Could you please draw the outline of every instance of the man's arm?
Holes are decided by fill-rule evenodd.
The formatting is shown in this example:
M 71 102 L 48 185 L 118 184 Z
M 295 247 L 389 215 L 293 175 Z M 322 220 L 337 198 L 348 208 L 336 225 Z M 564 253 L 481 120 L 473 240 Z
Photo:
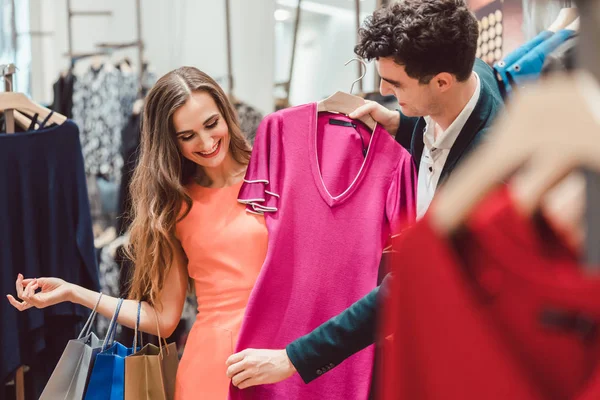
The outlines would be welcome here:
M 354 354 L 374 343 L 377 329 L 376 319 L 379 287 L 377 287 L 361 299 L 340 314 L 326 322 L 308 334 L 289 344 L 286 348 L 287 355 L 304 382 L 308 383 L 327 372 Z
M 230 357 L 227 363 L 229 367 L 227 373 L 236 387 L 243 388 L 258 385 L 275 383 L 288 378 L 297 371 L 306 384 L 327 372 L 351 356 L 375 342 L 377 331 L 377 322 L 378 308 L 381 300 L 387 296 L 391 279 L 387 274 L 380 287 L 376 288 L 341 313 L 318 327 L 310 333 L 289 344 L 285 350 L 265 350 L 247 349 Z

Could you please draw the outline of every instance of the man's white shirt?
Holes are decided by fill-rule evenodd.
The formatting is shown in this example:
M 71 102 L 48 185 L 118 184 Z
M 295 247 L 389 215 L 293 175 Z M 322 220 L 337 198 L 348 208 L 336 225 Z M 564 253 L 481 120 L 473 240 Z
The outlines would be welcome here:
M 476 90 L 467 104 L 458 116 L 446 130 L 439 135 L 437 139 L 434 139 L 435 125 L 437 124 L 428 116 L 424 117 L 426 122 L 426 126 L 423 137 L 424 147 L 419 167 L 417 194 L 417 219 L 421 219 L 428 209 L 435 193 L 441 174 L 451 149 L 460 133 L 474 109 L 479 99 L 481 90 L 481 85 L 479 76 L 474 72 L 477 79 Z

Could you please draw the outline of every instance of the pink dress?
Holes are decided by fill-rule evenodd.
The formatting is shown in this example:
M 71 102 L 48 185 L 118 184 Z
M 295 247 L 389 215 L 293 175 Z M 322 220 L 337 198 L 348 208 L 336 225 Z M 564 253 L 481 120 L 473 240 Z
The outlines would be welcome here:
M 275 112 L 264 119 L 258 131 L 249 167 L 239 198 L 253 212 L 264 213 L 269 233 L 268 253 L 249 302 L 236 349 L 255 348 L 283 349 L 286 345 L 342 311 L 376 287 L 382 251 L 392 230 L 399 229 L 401 224 L 415 220 L 415 169 L 411 156 L 381 127 L 377 126 L 373 133 L 361 123 L 340 115 L 325 113 L 317 114 L 316 103 Z M 297 375 L 281 383 L 240 390 L 231 387 L 230 400 L 258 399 L 265 400 L 344 400 L 367 399 L 370 387 L 374 352 L 372 347 L 355 355 L 307 386 Z
M 175 400 L 203 399 L 210 400 L 226 400 L 230 382 L 226 375 L 226 361 L 234 350 L 248 299 L 266 255 L 267 247 L 267 231 L 263 217 L 247 212 L 242 204 L 236 201 L 242 182 L 230 187 L 220 188 L 206 188 L 193 184 L 185 187 L 193 200 L 192 210 L 184 219 L 177 223 L 176 232 L 188 259 L 188 274 L 193 279 L 198 303 L 198 316 L 189 334 L 177 375 Z

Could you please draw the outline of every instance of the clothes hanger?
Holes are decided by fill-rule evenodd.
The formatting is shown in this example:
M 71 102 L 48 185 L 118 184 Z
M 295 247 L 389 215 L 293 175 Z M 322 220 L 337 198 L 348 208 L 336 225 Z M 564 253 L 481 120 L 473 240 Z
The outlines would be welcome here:
M 24 129 L 28 129 L 30 127 L 32 120 L 27 116 L 18 111 L 14 110 L 14 118 L 17 125 Z M 33 127 L 35 130 L 39 129 L 39 123 L 36 122 Z
M 15 123 L 23 129 L 27 129 L 30 127 L 32 120 L 27 116 L 16 110 L 12 110 L 13 112 L 13 116 Z M 4 75 L 4 79 L 6 83 L 6 87 L 7 93 L 12 93 L 12 81 L 5 76 Z M 40 124 L 36 123 L 34 125 L 34 129 L 38 129 Z M 11 133 L 13 132 L 8 132 Z
M 40 105 L 31 100 L 22 93 L 16 92 L 2 92 L 0 95 L 0 112 L 4 112 L 10 110 L 14 110 L 21 111 L 25 113 L 33 115 L 37 113 L 42 121 L 47 118 L 51 114 L 47 124 L 55 124 L 59 125 L 65 122 L 68 119 L 64 116 Z M 23 118 L 29 119 L 20 113 Z M 25 128 L 29 126 L 30 120 Z M 16 117 L 15 117 L 16 121 L 20 120 Z
M 441 190 L 431 209 L 431 223 L 437 231 L 445 235 L 450 235 L 461 227 L 466 220 L 471 210 L 487 193 L 520 170 L 524 173 L 519 177 L 521 188 L 518 203 L 521 211 L 531 216 L 539 207 L 545 194 L 578 166 L 600 173 L 600 141 L 597 134 L 600 129 L 600 120 L 593 115 L 590 106 L 591 102 L 584 99 L 582 92 L 599 84 L 588 74 L 581 72 L 574 76 L 559 76 L 545 81 L 517 95 L 505 115 L 501 116 L 492 137 L 460 167 L 455 174 Z M 569 118 L 548 118 L 549 115 L 568 115 Z
M 317 107 L 317 112 L 329 112 L 349 115 L 359 107 L 366 103 L 362 97 L 351 95 L 355 84 L 363 79 L 367 72 L 367 67 L 365 62 L 358 58 L 354 58 L 345 63 L 346 67 L 350 62 L 355 61 L 360 62 L 364 67 L 364 73 L 352 83 L 350 93 L 347 93 L 339 91 L 327 98 L 318 102 Z M 367 115 L 360 118 L 359 120 L 366 124 L 371 130 L 375 130 L 376 123 L 370 115 Z
M 578 18 L 579 14 L 577 8 L 573 7 L 565 7 L 560 10 L 559 14 L 554 22 L 547 29 L 547 30 L 555 33 L 560 30 L 565 28 L 574 21 Z
M 576 19 L 564 28 L 564 29 L 569 30 L 576 31 L 574 32 L 579 32 L 580 26 L 580 19 L 578 16 Z

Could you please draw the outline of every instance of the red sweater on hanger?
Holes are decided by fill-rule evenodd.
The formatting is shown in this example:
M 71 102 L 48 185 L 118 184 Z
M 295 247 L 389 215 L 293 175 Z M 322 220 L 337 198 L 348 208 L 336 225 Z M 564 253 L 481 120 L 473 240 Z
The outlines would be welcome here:
M 465 230 L 451 240 L 439 236 L 432 228 L 427 216 L 408 232 L 396 241 L 392 298 L 387 306 L 386 320 L 394 333 L 384 357 L 383 399 L 387 400 L 406 399 L 514 400 L 561 399 L 591 400 L 600 398 L 600 337 L 597 330 L 600 317 L 600 279 L 585 276 L 574 255 L 542 219 L 531 221 L 517 211 L 507 189 L 501 189 L 483 202 L 473 214 Z

